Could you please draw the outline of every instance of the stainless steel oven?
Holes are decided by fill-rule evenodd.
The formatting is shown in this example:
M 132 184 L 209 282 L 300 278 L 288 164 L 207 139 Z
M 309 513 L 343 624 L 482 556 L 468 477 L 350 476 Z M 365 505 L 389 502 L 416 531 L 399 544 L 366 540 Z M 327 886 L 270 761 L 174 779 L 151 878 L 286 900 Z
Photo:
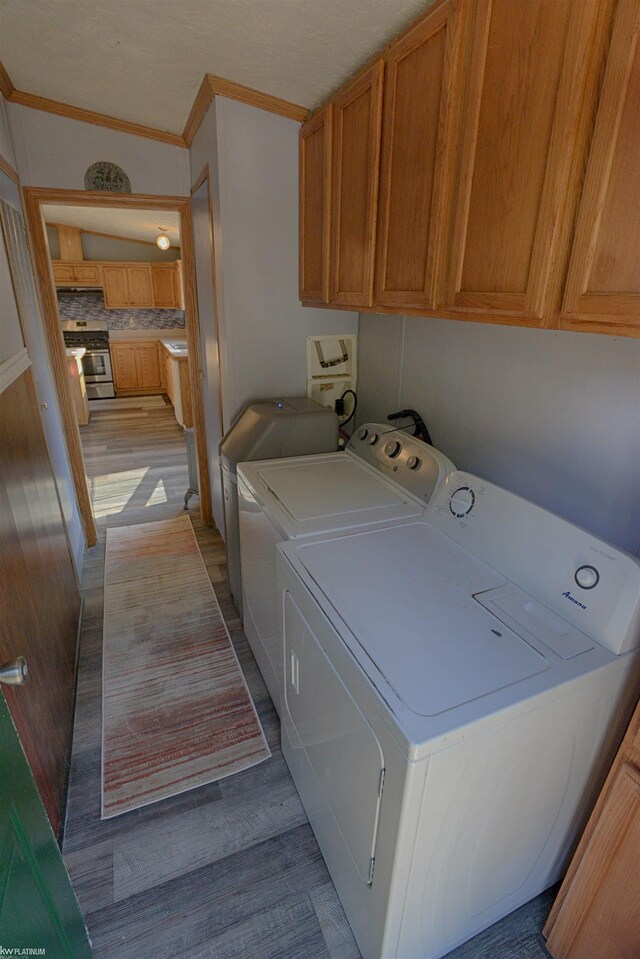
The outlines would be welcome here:
M 63 321 L 63 334 L 66 346 L 82 346 L 87 350 L 82 360 L 83 371 L 87 388 L 87 395 L 89 400 L 101 398 L 111 398 L 115 397 L 112 368 L 109 347 L 109 334 L 105 323 L 98 321 Z

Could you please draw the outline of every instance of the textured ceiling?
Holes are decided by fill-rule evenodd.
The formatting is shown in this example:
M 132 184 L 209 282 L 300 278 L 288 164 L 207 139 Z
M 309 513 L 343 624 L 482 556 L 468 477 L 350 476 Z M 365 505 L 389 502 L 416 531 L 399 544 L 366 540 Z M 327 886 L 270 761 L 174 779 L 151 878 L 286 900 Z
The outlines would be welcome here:
M 78 227 L 82 229 L 133 239 L 155 242 L 161 227 L 165 228 L 173 246 L 180 246 L 179 227 L 179 216 L 176 212 L 106 208 L 96 208 L 77 206 L 47 204 L 42 207 L 46 223 L 59 223 Z
M 168 131 L 181 133 L 204 73 L 211 73 L 310 108 L 319 104 L 428 5 L 430 0 L 100 0 L 0 0 L 0 57 L 17 89 Z

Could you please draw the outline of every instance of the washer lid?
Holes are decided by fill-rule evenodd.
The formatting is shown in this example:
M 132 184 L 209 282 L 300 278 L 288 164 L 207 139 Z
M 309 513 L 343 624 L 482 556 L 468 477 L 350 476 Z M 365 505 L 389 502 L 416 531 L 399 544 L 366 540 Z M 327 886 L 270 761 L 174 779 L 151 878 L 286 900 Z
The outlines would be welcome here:
M 420 516 L 424 507 L 407 492 L 351 454 L 337 453 L 252 464 L 243 464 L 240 471 L 269 515 L 278 518 L 292 537 L 320 531 L 328 531 Z
M 296 550 L 300 561 L 373 663 L 398 696 L 413 713 L 430 718 L 516 684 L 550 668 L 548 660 L 523 639 L 475 601 L 472 594 L 505 584 L 503 578 L 429 524 L 413 524 L 390 527 L 303 545 Z

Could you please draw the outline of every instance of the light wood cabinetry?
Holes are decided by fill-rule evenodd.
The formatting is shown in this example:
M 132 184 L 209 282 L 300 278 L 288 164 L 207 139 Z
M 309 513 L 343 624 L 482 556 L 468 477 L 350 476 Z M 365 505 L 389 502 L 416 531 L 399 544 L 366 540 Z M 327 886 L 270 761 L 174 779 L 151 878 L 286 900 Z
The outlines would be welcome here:
M 640 256 L 637 241 L 640 225 L 640 115 L 636 106 L 640 97 L 640 0 L 436 0 L 420 21 L 388 47 L 382 58 L 349 83 L 301 129 L 300 295 L 303 303 L 385 312 L 403 312 L 498 323 L 640 335 Z M 332 110 L 332 167 L 327 166 L 328 118 Z M 323 266 L 330 245 L 329 298 Z M 326 225 L 327 193 L 331 194 L 331 225 Z M 379 122 L 384 85 L 383 123 Z
M 178 423 L 186 428 L 193 426 L 190 380 L 188 357 L 184 356 L 176 357 L 160 342 L 161 365 L 163 372 L 163 378 L 164 388 L 173 406 Z
M 66 286 L 78 284 L 85 286 L 102 286 L 102 268 L 100 264 L 91 262 L 72 262 L 52 261 L 52 266 L 54 278 L 56 286 Z
M 304 302 L 326 303 L 329 299 L 331 182 L 333 105 L 329 104 L 303 124 L 300 135 L 300 299 Z
M 440 266 L 448 189 L 452 127 L 451 118 L 464 3 L 449 0 L 441 3 L 412 29 L 391 46 L 386 53 L 385 96 L 378 222 L 375 305 L 421 308 L 433 305 L 435 277 Z
M 640 332 L 640 147 L 640 49 L 638 43 L 640 28 L 640 4 L 635 0 L 619 0 L 617 8 L 578 218 L 562 308 L 564 326 L 596 332 Z
M 160 362 L 158 341 L 123 341 L 111 340 L 110 349 L 114 381 L 114 387 L 117 395 L 138 394 L 150 394 L 163 392 L 164 386 Z
M 130 309 L 134 308 L 183 309 L 182 299 L 180 265 L 179 261 L 169 263 L 111 262 L 83 261 L 77 262 L 52 261 L 55 286 L 61 287 L 77 285 L 103 287 L 106 308 Z
M 459 184 L 452 227 L 449 275 L 441 306 L 477 317 L 509 317 L 541 326 L 549 306 L 550 269 L 558 253 L 559 227 L 566 202 L 578 121 L 597 3 L 584 0 L 537 0 L 533 3 L 516 0 L 517 17 L 514 13 L 514 0 L 475 0 L 470 36 L 467 81 L 459 116 L 464 118 L 459 167 L 456 177 Z
M 624 959 L 640 955 L 640 925 L 638 911 L 640 900 L 640 736 L 640 708 L 639 704 L 559 893 L 544 930 L 548 950 L 555 959 L 592 959 L 597 956 L 609 959 Z
M 150 270 L 148 264 L 116 264 L 103 267 L 104 289 L 105 306 L 109 308 L 150 308 L 153 304 Z
M 175 264 L 152 264 L 150 268 L 153 306 L 159 308 L 179 309 L 181 300 L 180 293 L 180 279 L 179 272 Z
M 333 100 L 332 222 L 331 243 L 330 298 L 336 305 L 362 307 L 371 306 L 373 301 L 375 234 L 377 211 L 384 63 L 380 60 L 348 84 Z

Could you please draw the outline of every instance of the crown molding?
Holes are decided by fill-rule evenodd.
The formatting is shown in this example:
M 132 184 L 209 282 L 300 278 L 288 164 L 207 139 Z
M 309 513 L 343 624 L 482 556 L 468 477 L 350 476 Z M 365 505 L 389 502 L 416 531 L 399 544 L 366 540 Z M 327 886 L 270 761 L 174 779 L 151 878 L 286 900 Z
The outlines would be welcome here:
M 9 99 L 15 88 L 1 60 L 0 62 L 0 91 L 6 99 Z
M 186 143 L 181 135 L 149 127 L 130 121 L 123 120 L 103 114 L 37 95 L 14 89 L 7 98 L 10 102 L 71 119 L 96 125 L 180 147 L 185 149 Z
M 187 146 L 190 146 L 196 133 L 200 126 L 213 99 L 217 94 L 302 123 L 310 115 L 307 108 L 280 98 L 211 74 L 205 74 L 195 99 L 183 132 L 183 138 Z

